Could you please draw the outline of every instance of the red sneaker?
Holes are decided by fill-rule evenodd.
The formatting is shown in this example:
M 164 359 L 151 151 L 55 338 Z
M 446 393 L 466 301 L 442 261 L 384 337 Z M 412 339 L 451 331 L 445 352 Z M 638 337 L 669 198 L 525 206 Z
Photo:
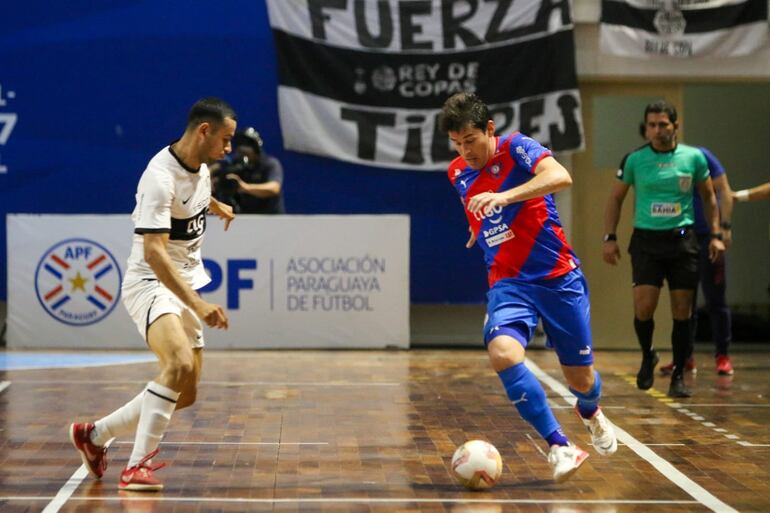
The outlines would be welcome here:
M 148 454 L 137 464 L 129 468 L 124 469 L 121 474 L 119 485 L 119 490 L 144 491 L 158 491 L 163 489 L 163 484 L 153 476 L 153 472 L 165 466 L 165 462 L 155 465 L 151 465 L 147 462 L 159 453 L 159 449 L 156 449 Z
M 715 361 L 716 359 L 716 370 L 718 374 L 723 375 L 734 375 L 734 370 L 730 358 L 726 355 L 717 355 Z
M 97 446 L 90 440 L 90 434 L 94 428 L 94 423 L 74 423 L 70 425 L 69 433 L 69 437 L 74 447 L 79 451 L 83 464 L 88 470 L 90 475 L 99 480 L 103 475 L 107 467 L 107 461 L 106 456 L 107 448 Z
M 685 366 L 685 371 L 690 372 L 693 374 L 697 374 L 697 368 L 696 363 L 693 356 L 687 359 Z M 662 375 L 670 375 L 673 373 L 674 365 L 673 361 L 668 364 L 660 367 L 659 370 Z

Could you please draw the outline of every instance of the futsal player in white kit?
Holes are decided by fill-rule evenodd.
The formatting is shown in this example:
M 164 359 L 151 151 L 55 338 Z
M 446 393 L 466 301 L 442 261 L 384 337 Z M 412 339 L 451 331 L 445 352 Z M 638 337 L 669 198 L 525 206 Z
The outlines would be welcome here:
M 163 464 L 153 465 L 152 461 L 173 412 L 194 403 L 202 362 L 203 335 L 202 322 L 211 327 L 227 329 L 228 320 L 221 306 L 205 302 L 196 291 L 210 281 L 201 261 L 201 248 L 208 212 L 224 220 L 225 231 L 234 217 L 231 207 L 212 198 L 208 165 L 223 158 L 230 151 L 237 120 L 234 110 L 223 100 L 211 97 L 198 100 L 190 110 L 186 129 L 181 138 L 164 148 L 151 159 L 139 182 L 132 219 L 135 225 L 133 243 L 122 287 L 123 303 L 149 347 L 159 359 L 160 372 L 139 394 L 117 410 L 94 422 L 74 423 L 69 427 L 70 438 L 90 474 L 99 480 L 107 467 L 106 444 L 111 438 L 135 432 L 133 451 L 119 481 L 119 489 L 139 491 L 160 491 L 164 485 L 153 475 Z

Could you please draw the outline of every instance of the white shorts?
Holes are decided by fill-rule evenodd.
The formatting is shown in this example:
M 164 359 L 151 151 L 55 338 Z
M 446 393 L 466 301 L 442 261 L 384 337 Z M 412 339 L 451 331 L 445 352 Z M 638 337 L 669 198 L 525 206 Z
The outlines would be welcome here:
M 158 280 L 146 279 L 123 284 L 121 291 L 123 303 L 141 335 L 146 343 L 149 326 L 157 319 L 164 314 L 175 314 L 181 319 L 183 328 L 193 348 L 200 348 L 205 347 L 201 323 L 196 313 L 192 310 Z

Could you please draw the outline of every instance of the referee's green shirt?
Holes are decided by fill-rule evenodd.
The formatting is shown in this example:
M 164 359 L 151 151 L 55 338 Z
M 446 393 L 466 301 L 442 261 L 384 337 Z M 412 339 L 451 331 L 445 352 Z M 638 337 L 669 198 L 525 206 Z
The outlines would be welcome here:
M 693 193 L 694 184 L 702 181 L 709 177 L 708 165 L 703 153 L 694 147 L 679 143 L 674 150 L 667 152 L 658 152 L 648 144 L 624 156 L 617 174 L 619 179 L 635 188 L 635 211 L 634 224 L 636 228 L 655 230 L 665 230 L 694 224 Z

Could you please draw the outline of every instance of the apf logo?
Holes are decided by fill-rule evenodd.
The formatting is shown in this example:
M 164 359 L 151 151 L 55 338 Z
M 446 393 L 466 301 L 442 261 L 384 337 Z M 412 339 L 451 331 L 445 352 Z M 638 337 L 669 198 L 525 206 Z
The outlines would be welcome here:
M 38 300 L 47 313 L 60 322 L 74 326 L 84 326 L 96 323 L 108 316 L 117 304 L 120 295 L 121 271 L 115 259 L 109 251 L 98 243 L 85 239 L 68 239 L 58 243 L 45 252 L 38 264 L 35 274 L 35 287 Z

